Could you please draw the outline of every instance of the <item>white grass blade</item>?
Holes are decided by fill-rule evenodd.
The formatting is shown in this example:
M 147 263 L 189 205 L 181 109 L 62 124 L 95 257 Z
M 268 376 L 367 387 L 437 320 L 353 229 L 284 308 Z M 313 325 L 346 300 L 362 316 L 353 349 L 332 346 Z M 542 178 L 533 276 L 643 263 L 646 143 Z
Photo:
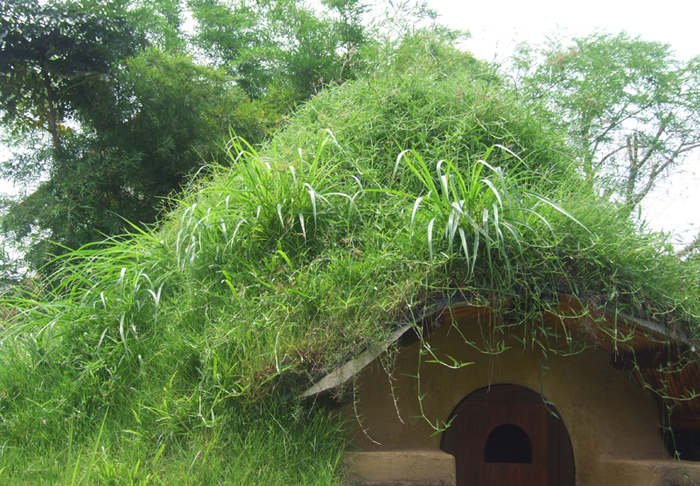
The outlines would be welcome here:
M 450 212 L 446 228 L 446 235 L 448 239 L 448 247 L 449 251 L 452 251 L 453 243 L 459 224 L 459 214 L 454 210 Z
M 305 241 L 307 237 L 306 232 L 305 223 L 303 213 L 299 213 L 299 218 L 302 230 L 302 233 L 303 235 Z
M 433 259 L 433 226 L 435 222 L 436 218 L 434 218 L 429 222 L 427 231 L 428 239 L 428 243 L 431 262 Z
M 464 252 L 467 262 L 469 262 L 469 252 L 467 243 L 466 236 L 464 229 L 460 226 L 458 229 L 462 245 L 462 248 Z
M 277 210 L 277 214 L 279 218 L 283 231 L 285 228 L 282 212 L 282 204 L 280 203 L 279 202 L 276 206 Z
M 405 154 L 410 152 L 410 150 L 403 150 L 397 157 L 394 168 L 392 174 L 392 180 L 396 175 L 400 162 L 405 155 Z
M 311 199 L 313 215 L 314 217 L 314 224 L 316 227 L 317 223 L 317 215 L 316 196 L 317 194 L 313 187 L 308 183 L 304 183 L 305 187 L 306 186 Z
M 499 204 L 503 209 L 503 204 L 500 193 L 493 183 L 488 179 L 482 179 L 481 182 L 485 183 L 491 190 L 496 197 L 499 203 Z
M 120 315 L 119 324 L 119 332 L 125 351 L 125 353 L 129 354 L 129 350 L 127 345 L 125 332 L 124 328 L 125 314 Z
M 423 199 L 423 197 L 418 197 L 415 201 L 413 207 L 411 218 L 410 229 L 410 233 L 411 237 L 413 236 L 414 226 L 415 217 L 418 209 Z
M 291 173 L 295 189 L 298 187 L 294 166 L 290 165 L 289 167 L 290 173 Z
M 532 192 L 526 191 L 525 193 L 543 202 L 553 208 L 573 221 L 586 230 L 589 234 L 593 235 L 593 233 L 583 224 L 579 221 L 572 215 L 560 206 L 556 204 L 547 198 Z

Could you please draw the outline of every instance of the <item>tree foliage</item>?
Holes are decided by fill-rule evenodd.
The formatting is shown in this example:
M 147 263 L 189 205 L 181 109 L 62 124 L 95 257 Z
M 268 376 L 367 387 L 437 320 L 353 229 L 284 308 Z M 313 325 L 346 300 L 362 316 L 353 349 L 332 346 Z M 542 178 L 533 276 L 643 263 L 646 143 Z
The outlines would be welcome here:
M 12 0 L 0 26 L 2 58 L 0 65 L 0 108 L 15 156 L 3 166 L 3 176 L 21 184 L 34 183 L 26 194 L 6 203 L 1 225 L 8 237 L 23 246 L 32 267 L 39 267 L 54 254 L 124 232 L 132 224 L 141 225 L 157 222 L 164 197 L 176 194 L 193 174 L 212 161 L 221 162 L 221 143 L 232 133 L 254 144 L 263 141 L 297 106 L 327 86 L 340 84 L 357 76 L 366 66 L 405 62 L 429 43 L 437 58 L 455 58 L 454 52 L 441 56 L 441 40 L 453 40 L 448 29 L 431 38 L 415 35 L 400 48 L 401 55 L 395 58 L 380 48 L 380 31 L 362 21 L 368 5 L 359 0 L 328 0 L 316 9 L 299 0 L 256 2 L 244 0 L 81 0 L 41 2 Z M 186 9 L 191 13 L 195 24 L 193 37 L 183 30 Z M 414 19 L 430 17 L 422 6 L 411 10 Z M 409 7 L 402 4 L 395 7 L 398 11 Z
M 95 2 L 55 1 L 41 3 L 37 0 L 21 1 L 13 0 L 5 4 L 5 10 L 0 20 L 0 106 L 3 125 L 22 132 L 35 127 L 50 132 L 54 148 L 61 149 L 60 134 L 65 128 L 64 122 L 79 108 L 90 103 L 92 87 L 106 82 L 116 62 L 133 54 L 143 45 L 143 39 L 130 29 L 122 6 L 115 2 Z
M 353 78 L 359 49 L 368 38 L 361 21 L 367 5 L 359 0 L 327 0 L 322 2 L 326 10 L 318 11 L 301 0 L 279 0 L 268 2 L 259 2 L 244 0 L 189 0 L 188 4 L 197 22 L 194 44 L 231 74 L 251 97 L 256 98 L 273 93 L 278 100 L 291 105 L 307 99 L 328 84 Z
M 232 130 L 254 142 L 262 140 L 261 114 L 231 78 L 222 71 L 195 63 L 191 56 L 177 51 L 183 46 L 179 31 L 179 4 L 163 0 L 147 7 L 114 2 L 12 2 L 7 17 L 3 17 L 0 63 L 0 105 L 4 127 L 16 155 L 3 166 L 3 175 L 21 185 L 33 181 L 33 188 L 11 201 L 6 201 L 2 225 L 7 238 L 24 247 L 29 265 L 39 268 L 50 256 L 111 235 L 123 234 L 132 223 L 139 225 L 156 222 L 164 197 L 181 189 L 191 175 L 207 163 L 221 160 L 221 145 Z M 146 46 L 154 42 L 171 52 Z
M 186 15 L 186 6 L 182 0 L 130 0 L 130 16 L 138 32 L 143 32 L 149 44 L 166 52 L 189 52 L 189 37 L 185 31 Z
M 525 97 L 541 101 L 552 110 L 554 122 L 568 130 L 570 142 L 579 150 L 581 168 L 589 180 L 595 180 L 615 199 L 625 205 L 630 212 L 644 199 L 660 178 L 667 174 L 692 150 L 700 146 L 700 58 L 684 62 L 676 59 L 669 45 L 646 41 L 623 32 L 617 35 L 598 33 L 566 43 L 553 40 L 539 52 L 526 44 L 515 57 L 517 88 Z
M 81 128 L 63 133 L 61 152 L 53 154 L 48 170 L 48 179 L 40 183 L 34 192 L 9 208 L 3 223 L 6 234 L 19 242 L 41 231 L 50 232 L 29 245 L 29 258 L 38 265 L 56 250 L 55 243 L 71 248 L 112 235 L 124 233 L 130 226 L 127 220 L 139 225 L 156 222 L 164 198 L 187 183 L 189 176 L 205 163 L 222 162 L 221 145 L 232 129 L 254 141 L 262 138 L 258 115 L 245 96 L 223 72 L 194 64 L 188 56 L 166 54 L 158 50 L 148 50 L 137 57 L 128 60 L 112 77 L 102 92 L 94 95 L 91 106 L 75 113 Z

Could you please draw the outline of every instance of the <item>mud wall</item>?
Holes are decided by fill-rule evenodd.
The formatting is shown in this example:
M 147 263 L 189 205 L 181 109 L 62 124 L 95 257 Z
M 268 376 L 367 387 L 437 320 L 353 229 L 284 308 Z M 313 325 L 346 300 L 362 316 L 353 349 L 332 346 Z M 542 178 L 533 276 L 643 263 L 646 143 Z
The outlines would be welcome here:
M 610 355 L 601 350 L 589 349 L 572 356 L 558 356 L 533 346 L 525 346 L 513 338 L 505 340 L 510 349 L 497 354 L 484 354 L 467 343 L 484 344 L 483 332 L 488 332 L 488 323 L 482 318 L 461 322 L 457 329 L 447 324 L 435 332 L 426 340 L 432 351 L 443 363 L 474 362 L 458 369 L 450 369 L 442 364 L 428 362 L 434 358 L 418 343 L 396 349 L 395 361 L 385 359 L 376 361 L 361 373 L 356 383 L 357 402 L 344 408 L 344 413 L 352 424 L 354 444 L 366 451 L 421 449 L 439 449 L 441 437 L 428 422 L 443 424 L 461 400 L 475 390 L 494 384 L 515 384 L 525 386 L 542 393 L 558 410 L 571 438 L 579 485 L 606 485 L 610 461 L 638 460 L 663 460 L 666 455 L 659 429 L 658 411 L 635 377 L 628 372 L 615 370 L 610 363 Z

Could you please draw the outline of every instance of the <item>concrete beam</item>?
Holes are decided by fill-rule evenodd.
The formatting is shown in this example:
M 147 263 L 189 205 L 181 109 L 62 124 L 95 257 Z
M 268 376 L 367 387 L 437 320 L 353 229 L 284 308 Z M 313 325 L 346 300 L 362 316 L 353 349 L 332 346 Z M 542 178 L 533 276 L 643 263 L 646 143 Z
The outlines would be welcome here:
M 345 484 L 349 486 L 368 486 L 372 485 L 393 486 L 456 486 L 456 473 L 454 457 L 440 450 L 395 450 L 393 451 L 359 452 L 346 453 L 345 458 L 349 471 Z

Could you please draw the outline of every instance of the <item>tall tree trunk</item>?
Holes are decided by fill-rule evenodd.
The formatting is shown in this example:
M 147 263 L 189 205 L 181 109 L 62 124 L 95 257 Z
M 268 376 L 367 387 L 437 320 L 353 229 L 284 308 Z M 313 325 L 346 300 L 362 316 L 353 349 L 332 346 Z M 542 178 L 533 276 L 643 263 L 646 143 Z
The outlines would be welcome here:
M 53 93 L 50 76 L 46 68 L 43 72 L 44 78 L 44 82 L 47 94 L 49 130 L 51 134 L 54 148 L 58 151 L 62 149 L 58 133 L 58 129 L 57 114 L 55 106 L 54 107 Z

